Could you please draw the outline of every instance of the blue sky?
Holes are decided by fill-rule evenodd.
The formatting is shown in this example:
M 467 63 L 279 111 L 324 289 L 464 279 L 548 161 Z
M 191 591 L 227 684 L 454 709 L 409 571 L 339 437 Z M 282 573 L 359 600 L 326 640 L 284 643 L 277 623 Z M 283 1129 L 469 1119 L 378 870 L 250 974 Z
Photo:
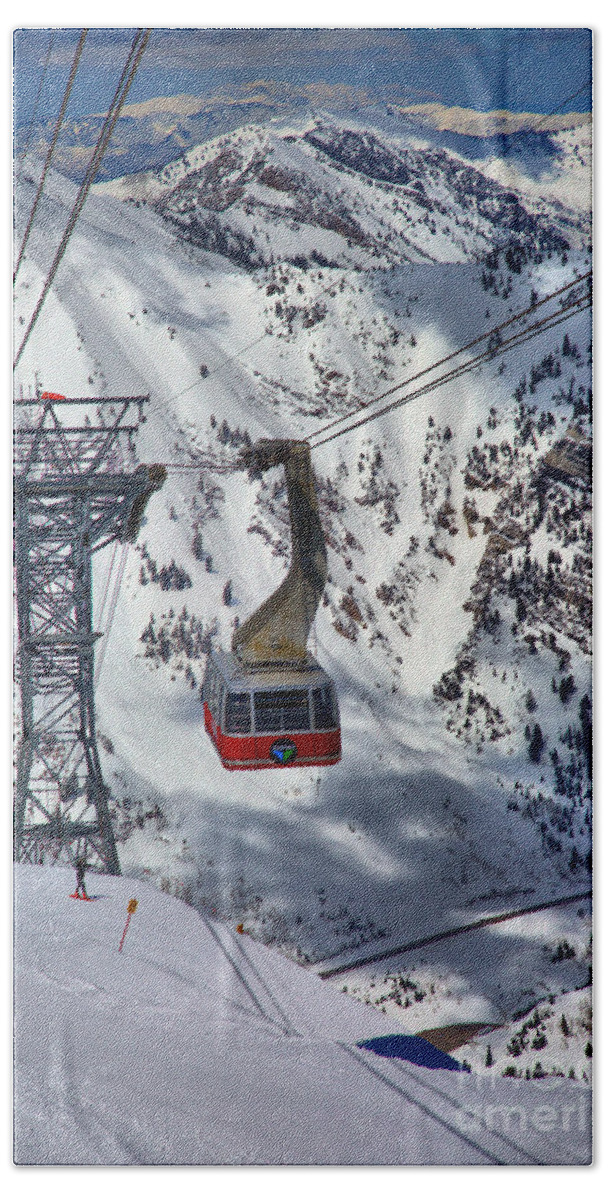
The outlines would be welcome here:
M 178 92 L 206 96 L 220 89 L 238 89 L 260 79 L 283 81 L 301 86 L 315 83 L 346 84 L 365 90 L 371 98 L 399 100 L 412 103 L 434 101 L 485 111 L 497 108 L 542 113 L 590 109 L 591 33 L 583 29 L 267 29 L 255 30 L 154 29 L 129 97 L 129 103 Z M 104 110 L 108 105 L 134 32 L 127 29 L 99 29 L 90 31 L 69 108 L 71 117 Z M 15 92 L 16 124 L 21 125 L 29 121 L 50 37 L 49 29 L 28 29 L 15 32 Z M 43 120 L 57 115 L 79 31 L 60 28 L 56 33 L 38 112 Z M 568 98 L 580 88 L 584 91 L 569 103 Z

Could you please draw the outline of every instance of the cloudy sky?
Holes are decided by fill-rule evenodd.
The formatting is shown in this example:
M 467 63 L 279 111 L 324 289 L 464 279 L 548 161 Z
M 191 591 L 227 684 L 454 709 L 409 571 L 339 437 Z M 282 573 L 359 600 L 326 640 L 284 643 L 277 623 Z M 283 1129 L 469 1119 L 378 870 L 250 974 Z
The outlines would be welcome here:
M 154 29 L 129 97 L 129 104 L 159 96 L 185 93 L 202 97 L 226 90 L 236 92 L 261 79 L 300 86 L 322 83 L 347 85 L 362 91 L 370 100 L 383 99 L 414 104 L 435 101 L 485 112 L 495 109 L 541 113 L 590 110 L 591 34 L 585 29 L 214 29 Z M 80 30 L 18 29 L 14 36 L 15 66 L 15 114 L 17 126 L 29 122 L 51 38 L 53 42 L 37 112 L 40 119 L 54 118 L 59 108 Z M 68 112 L 73 118 L 107 109 L 135 30 L 125 29 L 93 29 L 89 33 Z

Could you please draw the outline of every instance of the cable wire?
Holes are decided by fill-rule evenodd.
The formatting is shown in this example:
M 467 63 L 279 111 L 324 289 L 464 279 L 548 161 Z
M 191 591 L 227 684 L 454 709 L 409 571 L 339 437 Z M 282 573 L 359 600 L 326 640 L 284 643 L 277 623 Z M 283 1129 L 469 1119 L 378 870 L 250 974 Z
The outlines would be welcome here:
M 25 146 L 19 160 L 19 165 L 21 167 L 27 155 L 38 107 L 39 102 L 56 36 L 57 30 L 53 29 L 50 36 L 49 43 L 38 88 L 32 113 L 26 135 Z
M 575 313 L 590 307 L 591 301 L 584 298 L 573 303 L 566 312 L 550 314 L 531 329 L 522 330 L 506 342 L 500 344 L 495 348 L 490 349 L 464 364 L 451 370 L 437 380 L 428 383 L 377 411 L 363 417 L 342 429 L 330 434 L 316 442 L 311 442 L 312 447 L 316 449 L 413 400 L 429 393 L 448 382 L 452 382 L 487 362 L 509 351 L 569 319 Z
M 539 121 L 536 126 L 537 130 L 539 128 L 541 123 L 551 117 L 559 114 L 561 108 L 566 104 L 588 90 L 590 86 L 590 82 L 585 84 L 575 92 L 561 101 L 557 108 L 546 114 L 539 114 Z M 549 133 L 554 131 L 545 131 Z
M 94 687 L 98 684 L 106 653 L 112 626 L 117 606 L 118 599 L 122 584 L 129 550 L 129 543 L 125 542 L 123 546 L 116 579 L 109 608 L 107 622 L 102 644 L 96 661 L 94 675 Z
M 590 300 L 583 298 L 574 302 L 565 311 L 550 314 L 541 322 L 531 328 L 520 331 L 507 341 L 448 372 L 437 380 L 431 381 L 407 396 L 399 398 L 377 413 L 373 413 L 326 438 L 310 445 L 315 449 L 347 433 L 360 426 L 421 396 L 426 395 L 449 382 L 453 382 L 495 358 L 531 340 L 543 332 L 555 328 L 573 316 L 591 307 Z M 166 462 L 158 464 L 173 472 L 210 470 L 225 473 L 241 469 L 241 463 L 236 461 L 222 466 L 207 462 L 185 464 Z
M 266 331 L 258 337 L 254 338 L 254 342 L 249 342 L 234 354 L 227 355 L 227 358 L 216 367 L 212 367 L 208 374 L 206 374 L 205 379 L 224 370 L 231 362 L 235 362 L 243 354 L 252 349 L 267 337 Z M 540 118 L 541 122 L 559 113 L 560 108 L 574 100 L 588 89 L 589 84 L 585 84 L 569 96 L 565 96 L 564 100 L 561 100 L 557 107 L 549 113 L 541 113 Z M 186 395 L 186 392 L 191 391 L 200 384 L 200 379 L 194 379 L 193 383 L 189 384 L 184 388 L 173 396 L 170 396 L 171 400 L 179 400 L 180 396 Z M 319 295 L 324 295 L 330 292 L 331 288 L 337 286 L 336 281 L 334 280 L 329 284 L 320 290 Z
M 411 401 L 463 376 L 547 331 L 558 326 L 575 315 L 591 307 L 591 297 L 587 295 L 570 299 L 559 311 L 550 312 L 534 325 L 518 331 L 510 338 L 486 349 L 472 359 L 454 367 L 438 379 L 430 381 L 406 396 L 400 397 L 377 412 L 373 412 L 326 437 L 315 442 L 311 440 L 341 420 L 347 420 L 357 415 L 360 409 L 322 427 L 307 438 L 313 450 Z M 184 463 L 164 462 L 159 464 L 174 472 L 210 470 L 225 473 L 240 469 L 239 461 L 218 463 L 207 459 L 196 463 Z M 561 289 L 536 305 L 469 343 L 469 347 L 490 339 L 494 333 L 558 295 L 573 287 L 588 276 L 583 276 Z M 427 368 L 366 403 L 367 407 L 448 361 L 464 351 L 468 347 L 463 347 L 433 364 Z
M 179 392 L 174 394 L 170 398 L 173 402 L 202 383 L 207 381 L 210 377 L 226 369 L 230 364 L 239 360 L 241 356 L 262 342 L 270 335 L 265 329 L 262 334 L 236 351 L 232 354 L 226 354 L 223 362 L 210 369 L 204 377 L 198 378 Z M 333 279 L 315 294 L 315 300 L 324 295 L 329 295 L 333 300 L 332 289 L 337 289 L 339 285 L 337 279 Z M 224 352 L 220 348 L 220 353 Z
M 112 555 L 108 572 L 106 577 L 104 590 L 100 607 L 95 620 L 96 625 L 100 626 L 103 620 L 107 600 L 109 592 L 111 579 L 114 571 L 115 562 L 120 543 L 116 540 L 113 545 Z
M 87 37 L 88 29 L 84 28 L 82 32 L 75 53 L 69 78 L 67 83 L 52 139 L 46 158 L 37 191 L 26 227 L 13 276 L 14 283 L 19 270 L 30 234 L 47 175 L 57 142 L 84 45 Z
M 139 29 L 136 34 L 111 105 L 108 112 L 86 174 L 75 201 L 65 230 L 48 275 L 42 292 L 28 326 L 13 365 L 17 366 L 37 320 L 84 204 L 117 121 L 150 36 L 151 29 L 143 30 Z
M 369 400 L 360 402 L 359 408 L 335 418 L 310 434 L 307 439 L 314 447 L 332 439 L 326 439 L 313 443 L 312 439 L 346 421 L 350 421 L 362 411 L 384 399 L 447 363 L 482 342 L 487 342 L 494 336 L 543 307 L 552 300 L 565 294 L 591 278 L 592 271 L 581 275 L 499 324 L 489 329 L 471 341 Z M 427 392 L 442 383 L 457 378 L 466 370 L 479 366 L 518 344 L 529 339 L 528 334 L 532 336 L 561 322 L 563 312 L 568 317 L 572 314 L 571 310 L 579 311 L 579 306 L 586 298 L 561 300 L 562 313 L 549 313 L 541 322 L 520 331 L 512 338 L 454 368 L 438 381 L 431 381 L 408 397 L 399 399 L 396 406 Z M 219 463 L 207 459 L 192 463 L 165 462 L 161 465 L 174 472 L 208 469 L 225 473 L 239 468 L 239 464 L 227 462 Z M 357 426 L 347 426 L 334 437 Z M 366 418 L 370 420 L 379 412 Z M 383 412 L 391 410 L 389 405 Z
M 386 398 L 403 387 L 407 386 L 432 371 L 450 361 L 454 358 L 495 335 L 539 309 L 553 299 L 574 287 L 584 280 L 592 276 L 590 271 L 551 293 L 505 321 L 491 328 L 471 341 L 399 383 L 392 386 L 370 400 L 360 402 L 360 407 L 349 414 L 342 414 L 318 429 L 311 437 L 315 437 L 334 427 L 342 421 L 348 420 L 358 412 Z

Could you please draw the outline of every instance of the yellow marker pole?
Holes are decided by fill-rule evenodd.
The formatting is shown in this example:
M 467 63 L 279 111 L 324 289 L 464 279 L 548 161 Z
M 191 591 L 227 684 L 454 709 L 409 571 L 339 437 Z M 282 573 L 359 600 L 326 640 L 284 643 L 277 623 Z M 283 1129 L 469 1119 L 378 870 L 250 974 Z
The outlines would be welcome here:
M 122 951 L 124 942 L 131 918 L 132 914 L 136 911 L 139 902 L 135 899 L 130 899 L 128 903 L 127 910 L 128 915 L 119 946 L 119 952 Z

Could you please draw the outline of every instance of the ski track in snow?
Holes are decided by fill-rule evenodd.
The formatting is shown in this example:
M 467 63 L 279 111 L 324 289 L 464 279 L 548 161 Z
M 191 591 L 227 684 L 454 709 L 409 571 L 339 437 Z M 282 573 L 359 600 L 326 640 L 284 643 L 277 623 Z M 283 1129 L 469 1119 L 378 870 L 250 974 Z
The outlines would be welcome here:
M 20 998 L 15 1031 L 15 1159 L 20 1164 L 301 1163 L 574 1163 L 588 1161 L 587 1088 L 563 1079 L 522 1083 L 426 1069 L 379 1058 L 355 1045 L 364 1038 L 397 1032 L 400 1024 L 339 994 L 275 953 L 222 926 L 202 919 L 181 902 L 128 879 L 100 877 L 96 904 L 82 905 L 68 898 L 73 874 L 65 868 L 16 867 L 16 984 Z M 128 898 L 135 892 L 140 901 L 121 954 L 117 949 Z M 289 1024 L 277 1023 L 259 1010 L 270 1002 Z

